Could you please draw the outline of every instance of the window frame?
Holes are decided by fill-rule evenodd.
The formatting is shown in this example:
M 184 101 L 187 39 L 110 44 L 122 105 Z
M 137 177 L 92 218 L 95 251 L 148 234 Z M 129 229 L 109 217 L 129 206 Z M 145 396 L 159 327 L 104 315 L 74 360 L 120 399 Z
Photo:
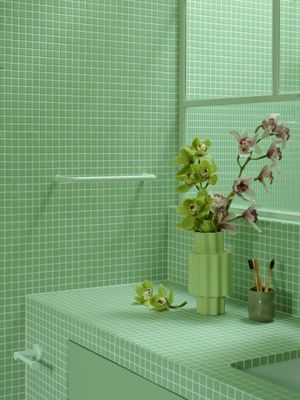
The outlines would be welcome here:
M 186 13 L 188 0 L 180 0 L 180 99 L 179 103 L 180 111 L 180 145 L 184 145 L 186 136 L 186 116 L 188 108 L 197 107 L 220 106 L 226 105 L 274 102 L 293 101 L 300 100 L 300 92 L 293 92 L 281 94 L 280 91 L 280 0 L 272 0 L 272 94 L 270 95 L 251 96 L 239 97 L 227 97 L 204 99 L 198 99 L 188 100 L 186 97 L 186 83 L 187 79 L 186 74 L 186 51 L 187 47 L 186 40 Z

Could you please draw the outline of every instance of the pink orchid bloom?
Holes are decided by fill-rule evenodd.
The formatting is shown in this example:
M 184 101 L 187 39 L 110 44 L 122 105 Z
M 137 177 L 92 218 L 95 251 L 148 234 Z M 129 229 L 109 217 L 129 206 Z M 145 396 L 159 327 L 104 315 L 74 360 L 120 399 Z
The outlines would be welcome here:
M 258 137 L 258 133 L 254 135 L 252 139 L 250 139 L 246 133 L 244 136 L 240 136 L 240 134 L 234 131 L 231 132 L 238 144 L 239 148 L 239 154 L 242 156 L 249 156 L 251 152 L 256 151 L 254 152 L 260 153 L 261 151 L 259 147 L 256 144 Z
M 267 152 L 267 157 L 273 161 L 273 165 L 278 163 L 276 162 L 282 159 L 282 153 L 280 149 L 276 144 L 274 141 L 270 146 Z
M 245 200 L 251 202 L 251 200 L 244 197 L 243 194 L 248 194 L 253 197 L 254 193 L 250 188 L 250 186 L 253 181 L 253 177 L 249 177 L 247 178 L 239 178 L 234 181 L 233 186 L 232 188 L 235 194 Z
M 285 148 L 286 144 L 290 137 L 290 129 L 283 123 L 279 123 L 281 124 L 278 124 L 274 133 L 279 140 L 275 142 L 279 143 L 282 143 L 282 148 Z
M 265 165 L 261 170 L 257 178 L 258 181 L 262 183 L 266 191 L 269 192 L 269 191 L 266 185 L 265 180 L 266 179 L 268 179 L 270 184 L 272 184 L 274 177 L 272 172 L 269 166 Z
M 215 209 L 215 213 L 217 217 L 217 220 L 218 224 L 222 230 L 224 230 L 230 234 L 232 235 L 236 233 L 237 231 L 236 227 L 229 222 L 232 222 L 234 220 L 235 216 L 234 214 L 227 212 L 229 211 L 225 209 L 221 207 L 222 208 L 219 208 Z
M 263 133 L 262 138 L 269 136 L 273 131 L 274 133 L 278 125 L 277 118 L 277 116 L 280 114 L 276 114 L 272 113 L 272 114 L 267 115 L 264 119 L 261 124 L 261 126 L 264 130 L 264 135 Z
M 224 207 L 228 205 L 228 198 L 222 194 L 214 193 L 213 196 L 213 200 L 212 207 L 215 208 L 220 208 Z
M 257 211 L 253 205 L 248 208 L 242 213 L 242 218 L 251 224 L 252 227 L 258 231 L 261 232 L 261 231 L 256 224 L 256 223 L 258 219 L 258 215 Z

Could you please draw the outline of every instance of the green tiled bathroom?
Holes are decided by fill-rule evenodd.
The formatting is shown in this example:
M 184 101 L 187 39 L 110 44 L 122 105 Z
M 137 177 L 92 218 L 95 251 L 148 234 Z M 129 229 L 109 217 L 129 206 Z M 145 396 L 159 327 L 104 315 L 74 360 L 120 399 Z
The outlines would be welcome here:
M 116 400 L 121 397 L 133 400 L 300 400 L 300 387 L 293 375 L 300 376 L 300 190 L 297 164 L 300 147 L 300 0 L 0 0 L 0 109 L 1 175 L 0 356 L 0 400 Z M 190 255 L 195 246 L 195 237 L 222 234 L 226 249 L 232 256 L 229 291 L 222 295 L 225 309 L 212 315 L 200 311 L 201 295 L 192 294 Z M 192 205 L 200 204 L 209 184 L 180 182 L 175 156 L 192 153 L 185 170 L 199 157 L 206 157 L 208 150 L 217 167 L 217 184 L 209 187 L 209 202 L 218 193 L 234 193 L 231 207 L 236 233 L 231 236 L 227 224 L 212 223 L 180 229 L 182 204 L 202 193 Z M 267 285 L 275 296 L 272 323 L 251 320 L 249 294 L 268 295 Z M 255 175 L 267 162 L 272 163 L 265 181 L 258 177 L 253 180 L 253 195 L 250 202 L 236 189 L 235 179 Z M 264 121 L 271 116 L 290 129 L 284 138 L 269 127 L 263 132 Z M 274 138 L 273 148 L 254 156 L 256 144 Z M 238 135 L 246 141 L 250 166 L 243 176 L 245 155 Z M 193 149 L 194 138 L 200 138 L 201 156 Z M 264 287 L 259 286 L 258 261 Z M 185 185 L 184 193 L 177 192 L 180 183 Z M 217 217 L 216 208 L 205 215 Z M 194 208 L 188 218 L 195 222 Z

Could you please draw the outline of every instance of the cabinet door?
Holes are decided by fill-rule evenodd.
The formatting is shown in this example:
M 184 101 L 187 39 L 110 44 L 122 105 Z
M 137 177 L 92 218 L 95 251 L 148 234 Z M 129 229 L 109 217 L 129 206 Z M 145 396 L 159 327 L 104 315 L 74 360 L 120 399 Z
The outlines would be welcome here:
M 120 399 L 141 400 L 182 400 L 183 398 L 143 378 L 87 349 L 72 342 L 69 342 L 69 400 L 103 400 L 107 399 L 114 400 Z

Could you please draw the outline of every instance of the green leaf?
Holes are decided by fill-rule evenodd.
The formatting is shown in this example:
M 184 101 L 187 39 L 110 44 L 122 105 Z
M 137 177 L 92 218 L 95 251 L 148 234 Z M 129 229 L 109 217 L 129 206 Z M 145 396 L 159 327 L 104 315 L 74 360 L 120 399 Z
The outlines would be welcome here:
M 200 139 L 196 137 L 197 138 L 194 138 L 190 147 L 192 150 L 196 150 L 199 143 L 200 143 Z
M 210 210 L 210 206 L 206 207 L 204 207 L 197 216 L 197 218 L 201 219 L 199 220 L 204 220 Z
M 185 146 L 180 149 L 179 157 L 178 155 L 174 160 L 175 163 L 178 164 L 185 164 L 189 165 L 194 159 L 193 153 L 189 147 L 188 147 Z
M 197 195 L 197 198 L 201 196 L 202 196 L 206 197 L 204 198 L 209 197 L 209 195 L 207 189 L 203 188 L 200 188 Z
M 167 293 L 167 291 L 164 285 L 162 284 L 161 283 L 158 287 L 158 296 L 161 297 L 166 297 Z
M 140 285 L 138 286 L 137 287 L 136 285 L 135 290 L 138 296 L 143 296 L 144 290 L 144 288 Z
M 196 232 L 201 232 L 202 230 L 201 228 L 202 220 L 201 220 L 198 218 L 195 219 L 194 227 Z
M 191 188 L 191 186 L 184 184 L 185 185 L 181 185 L 176 188 L 176 192 L 179 193 L 183 193 L 189 191 Z
M 214 225 L 213 221 L 209 220 L 204 220 L 202 223 L 201 227 L 203 232 L 215 232 L 215 223 Z
M 176 174 L 177 177 L 183 175 L 187 175 L 185 174 L 190 173 L 192 172 L 191 169 L 190 165 L 184 165 Z
M 217 171 L 218 170 L 217 165 L 213 162 L 210 164 L 211 168 L 211 173 L 213 173 Z
M 171 288 L 169 293 L 168 300 L 169 304 L 172 304 L 174 300 L 174 292 L 173 288 Z
M 145 280 L 142 284 L 142 286 L 146 289 L 152 289 L 153 291 L 153 283 L 151 281 L 147 280 Z
M 181 155 L 177 156 L 174 160 L 174 163 L 177 164 L 185 164 L 185 158 Z
M 210 183 L 208 184 L 215 185 L 217 182 L 217 175 L 213 175 L 211 176 L 210 177 L 210 178 L 208 182 Z
M 178 206 L 176 209 L 176 213 L 180 215 L 186 216 L 189 215 L 189 212 L 187 208 L 183 206 Z
M 182 181 L 186 182 L 184 181 L 188 180 L 188 176 L 184 174 L 180 175 L 176 175 L 175 179 L 178 181 Z
M 189 147 L 187 146 L 183 146 L 180 150 L 181 154 L 185 157 L 186 157 L 187 161 L 190 161 L 194 159 L 194 157 L 193 153 Z
M 140 304 L 144 304 L 145 301 L 144 300 L 142 297 L 136 296 L 135 299 L 136 302 Z
M 184 218 L 181 223 L 177 224 L 177 227 L 185 230 L 189 230 L 193 228 L 195 219 L 195 217 L 190 215 Z

